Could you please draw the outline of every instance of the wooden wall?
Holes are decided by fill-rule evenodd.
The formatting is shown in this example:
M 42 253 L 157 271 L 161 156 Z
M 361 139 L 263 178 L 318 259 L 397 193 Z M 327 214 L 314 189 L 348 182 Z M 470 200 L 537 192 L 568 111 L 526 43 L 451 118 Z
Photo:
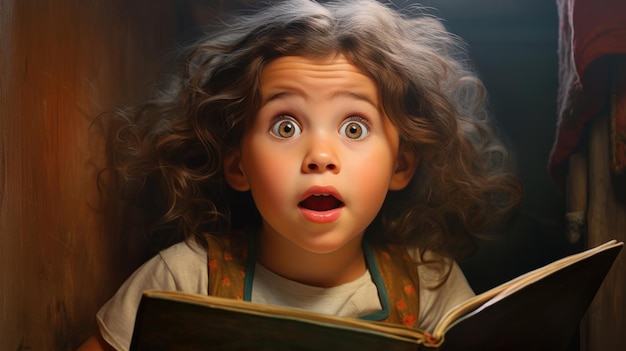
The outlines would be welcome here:
M 611 133 L 612 124 L 619 114 L 623 119 L 626 114 L 626 57 L 622 57 L 611 66 L 614 83 L 612 87 L 610 106 L 607 112 L 591 121 L 589 143 L 587 148 L 588 156 L 588 183 L 586 191 L 588 195 L 587 230 L 588 236 L 587 242 L 589 247 L 593 247 L 612 239 L 626 242 L 626 174 L 618 176 L 611 171 L 611 143 L 614 142 Z M 624 248 L 618 257 L 589 309 L 586 322 L 583 327 L 582 351 L 626 350 L 626 259 L 626 253 Z M 620 141 L 624 142 L 622 135 Z
M 116 203 L 103 203 L 96 190 L 95 174 L 104 163 L 101 133 L 97 127 L 90 128 L 91 120 L 114 106 L 132 101 L 145 92 L 159 65 L 157 58 L 172 45 L 177 30 L 175 0 L 0 0 L 0 350 L 74 350 L 94 329 L 96 311 L 138 263 L 136 251 L 141 250 L 123 237 L 116 215 Z

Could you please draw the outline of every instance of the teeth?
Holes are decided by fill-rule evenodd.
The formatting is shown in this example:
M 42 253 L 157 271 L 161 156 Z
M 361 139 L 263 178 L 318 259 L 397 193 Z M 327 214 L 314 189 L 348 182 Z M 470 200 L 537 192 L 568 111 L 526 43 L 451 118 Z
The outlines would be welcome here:
M 330 194 L 314 194 L 313 196 L 319 197 L 324 196 L 330 196 Z

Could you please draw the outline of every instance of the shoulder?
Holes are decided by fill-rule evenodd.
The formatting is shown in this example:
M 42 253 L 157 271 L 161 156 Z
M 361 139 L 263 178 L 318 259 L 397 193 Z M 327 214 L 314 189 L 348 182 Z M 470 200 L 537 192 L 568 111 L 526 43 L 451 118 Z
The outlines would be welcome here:
M 417 265 L 420 288 L 419 298 L 420 308 L 420 314 L 419 319 L 421 328 L 431 331 L 444 314 L 454 307 L 475 295 L 458 264 L 452 260 L 427 251 L 425 252 L 418 248 L 408 248 L 409 254 Z
M 122 287 L 136 285 L 140 287 L 144 290 L 151 289 L 174 290 L 200 293 L 202 282 L 207 282 L 207 264 L 206 251 L 194 242 L 189 241 L 180 242 L 161 251 L 156 255 L 136 270 L 127 280 Z
M 124 283 L 115 294 L 97 313 L 97 319 L 102 336 L 106 341 L 117 349 L 124 350 L 128 349 L 134 325 L 135 317 L 144 290 L 159 290 L 182 291 L 201 294 L 207 294 L 208 288 L 208 274 L 206 254 L 205 250 L 193 242 L 180 242 L 160 252 L 136 270 Z
M 456 282 L 463 282 L 467 283 L 464 276 L 457 263 L 453 260 L 449 258 L 430 251 L 424 250 L 418 247 L 408 247 L 407 251 L 412 261 L 416 263 L 418 271 L 420 274 L 420 282 L 425 282 L 431 288 L 441 284 L 448 280 L 446 277 L 451 278 Z
M 178 290 L 186 291 L 193 286 L 203 283 L 208 283 L 207 277 L 208 273 L 207 266 L 207 254 L 205 249 L 201 247 L 193 241 L 185 241 L 174 245 L 162 251 L 151 260 L 153 268 L 166 270 L 174 281 Z
M 207 272 L 206 261 L 206 253 L 202 253 L 203 249 L 193 242 L 180 242 L 160 252 L 142 265 L 127 279 L 117 292 L 114 298 L 120 295 L 137 294 L 149 289 L 162 290 L 183 290 L 181 291 L 193 290 L 188 284 L 190 279 L 196 280 L 201 278 L 201 274 Z
M 171 290 L 205 294 L 207 293 L 208 280 L 207 257 L 206 250 L 192 241 L 182 241 L 160 252 L 134 272 L 125 285 L 137 285 L 143 290 L 151 289 L 162 290 Z

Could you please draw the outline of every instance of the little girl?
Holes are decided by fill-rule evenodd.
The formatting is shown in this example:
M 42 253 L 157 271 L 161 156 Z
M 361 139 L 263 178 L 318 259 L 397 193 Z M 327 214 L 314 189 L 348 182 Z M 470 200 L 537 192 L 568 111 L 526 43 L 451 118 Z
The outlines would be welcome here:
M 372 0 L 338 1 L 322 5 L 308 0 L 283 1 L 251 16 L 238 18 L 221 31 L 210 33 L 193 47 L 179 76 L 158 98 L 123 115 L 125 124 L 119 131 L 115 167 L 125 182 L 124 193 L 155 206 L 158 216 L 150 225 L 160 233 L 172 228 L 181 241 L 165 249 L 138 269 L 97 314 L 99 331 L 83 345 L 83 349 L 129 349 L 136 311 L 144 289 L 177 290 L 305 309 L 321 313 L 403 324 L 429 330 L 446 311 L 474 294 L 455 262 L 475 249 L 481 238 L 499 229 L 520 201 L 519 181 L 507 169 L 508 155 L 488 125 L 484 88 L 463 60 L 459 43 L 433 17 L 400 14 Z

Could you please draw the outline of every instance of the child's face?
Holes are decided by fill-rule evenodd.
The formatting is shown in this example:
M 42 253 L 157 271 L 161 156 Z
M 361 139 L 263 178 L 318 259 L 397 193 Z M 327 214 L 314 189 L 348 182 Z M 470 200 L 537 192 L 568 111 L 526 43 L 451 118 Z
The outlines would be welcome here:
M 342 55 L 325 60 L 314 60 L 301 57 L 283 57 L 269 63 L 260 76 L 261 107 L 242 140 L 240 154 L 227 159 L 226 172 L 230 184 L 237 190 L 251 190 L 255 203 L 263 218 L 261 236 L 278 236 L 311 253 L 331 253 L 351 243 L 359 245 L 364 231 L 378 213 L 389 189 L 401 189 L 409 182 L 414 170 L 409 155 L 403 152 L 399 163 L 399 134 L 383 111 L 377 85 Z

